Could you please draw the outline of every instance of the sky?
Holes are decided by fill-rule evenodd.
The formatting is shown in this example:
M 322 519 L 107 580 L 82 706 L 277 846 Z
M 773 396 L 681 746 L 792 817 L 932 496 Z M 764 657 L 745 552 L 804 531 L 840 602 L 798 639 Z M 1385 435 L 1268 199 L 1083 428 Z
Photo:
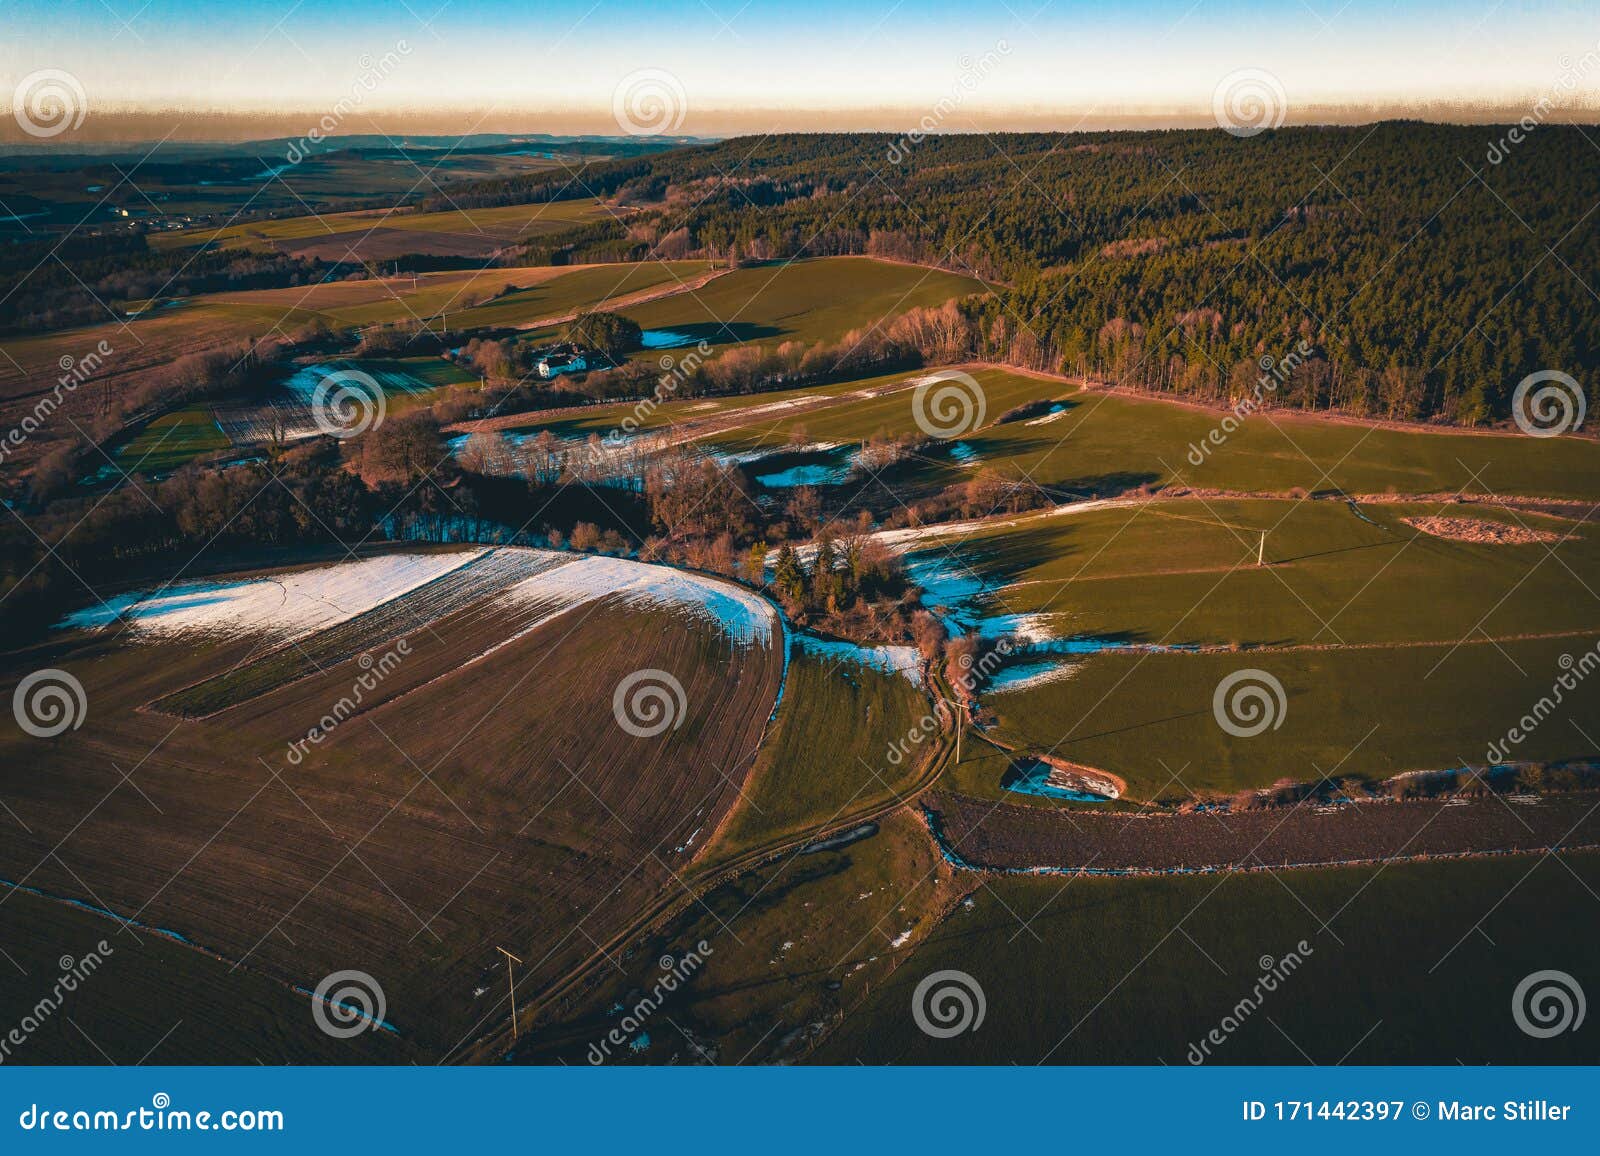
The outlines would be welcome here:
M 1514 109 L 1552 91 L 1565 103 L 1600 105 L 1600 0 L 1421 0 L 1139 0 L 1127 3 L 1012 0 L 329 0 L 0 0 L 0 79 L 10 91 L 43 69 L 68 73 L 102 125 L 132 110 L 320 115 L 336 107 L 343 132 L 384 120 L 455 129 L 614 132 L 619 121 L 680 135 L 781 128 L 907 128 L 931 113 L 938 128 L 1069 126 L 1128 115 L 1179 124 L 1209 117 L 1219 96 L 1264 92 L 1290 122 L 1321 119 L 1332 106 L 1369 106 L 1424 115 L 1458 101 Z

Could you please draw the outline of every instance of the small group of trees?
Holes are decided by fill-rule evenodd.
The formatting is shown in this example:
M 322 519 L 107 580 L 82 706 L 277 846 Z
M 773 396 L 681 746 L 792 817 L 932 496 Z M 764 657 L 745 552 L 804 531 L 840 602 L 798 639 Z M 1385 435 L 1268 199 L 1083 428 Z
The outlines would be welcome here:
M 782 543 L 772 561 L 770 586 L 791 617 L 801 621 L 822 617 L 838 618 L 864 602 L 897 601 L 909 591 L 903 571 L 896 558 L 868 535 L 871 525 L 870 516 L 846 529 L 825 525 L 816 536 L 809 566 L 791 543 Z M 766 550 L 758 553 L 763 573 L 766 569 Z
M 564 328 L 563 339 L 568 343 L 598 350 L 614 361 L 619 362 L 627 356 L 643 347 L 642 330 L 638 323 L 623 315 L 604 311 L 579 312 Z

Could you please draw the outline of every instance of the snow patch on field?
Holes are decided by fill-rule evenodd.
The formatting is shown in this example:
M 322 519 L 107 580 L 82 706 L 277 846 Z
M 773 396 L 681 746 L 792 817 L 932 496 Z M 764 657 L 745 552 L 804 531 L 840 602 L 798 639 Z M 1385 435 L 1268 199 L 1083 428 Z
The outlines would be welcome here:
M 833 662 L 846 662 L 876 670 L 886 674 L 899 674 L 905 677 L 915 686 L 921 687 L 920 655 L 916 647 L 903 645 L 885 645 L 867 646 L 846 641 L 825 639 L 801 632 L 794 635 L 805 653 Z
M 989 681 L 987 692 L 991 694 L 1023 690 L 1073 677 L 1081 664 L 1057 660 L 1026 663 L 1009 667 L 995 674 Z
M 1030 645 L 1052 642 L 1059 636 L 1050 626 L 1052 614 L 1035 612 L 997 615 L 982 620 L 979 626 L 979 634 L 988 640 L 1008 636 L 1022 643 Z
M 386 555 L 270 577 L 225 583 L 193 583 L 124 595 L 68 615 L 58 626 L 95 630 L 109 627 L 121 618 L 128 621 L 134 634 L 157 637 L 258 634 L 297 638 L 342 622 L 426 584 L 482 556 L 484 549 L 446 553 Z
M 508 587 L 504 595 L 517 600 L 570 608 L 608 597 L 616 597 L 628 604 L 661 609 L 684 609 L 719 626 L 736 644 L 770 646 L 775 612 L 762 598 L 735 585 L 668 568 L 619 558 L 584 555 L 556 568 L 529 577 Z M 548 552 L 529 550 L 528 554 L 548 556 Z

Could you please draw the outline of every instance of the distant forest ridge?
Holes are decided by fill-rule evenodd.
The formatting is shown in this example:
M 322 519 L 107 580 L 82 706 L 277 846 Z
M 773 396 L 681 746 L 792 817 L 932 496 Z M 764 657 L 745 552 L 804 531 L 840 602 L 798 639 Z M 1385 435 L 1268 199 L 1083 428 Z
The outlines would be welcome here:
M 640 211 L 537 240 L 524 259 L 564 262 L 710 256 L 746 261 L 863 253 L 959 270 L 997 283 L 994 295 L 962 303 L 971 354 L 1038 369 L 1095 374 L 1136 387 L 1225 402 L 1257 389 L 1266 366 L 1276 368 L 1268 404 L 1474 425 L 1506 419 L 1517 383 L 1533 372 L 1556 369 L 1579 379 L 1593 402 L 1600 331 L 1600 144 L 1581 126 L 1542 124 L 1532 129 L 1389 122 L 1365 126 L 1281 129 L 1242 139 L 1218 130 L 980 135 L 801 134 L 750 138 L 455 187 L 428 208 L 490 206 L 599 196 Z

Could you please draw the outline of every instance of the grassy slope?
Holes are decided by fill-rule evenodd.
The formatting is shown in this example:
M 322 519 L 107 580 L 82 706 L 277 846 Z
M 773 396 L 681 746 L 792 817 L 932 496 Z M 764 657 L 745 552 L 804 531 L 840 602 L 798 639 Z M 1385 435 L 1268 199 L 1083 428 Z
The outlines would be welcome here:
M 888 743 L 907 734 L 929 708 L 925 699 L 905 678 L 797 652 L 790 660 L 783 703 L 751 772 L 741 801 L 716 846 L 717 856 L 734 854 L 769 839 L 793 833 L 887 799 L 913 779 L 924 748 L 917 744 L 896 763 L 890 761 Z
M 165 473 L 199 456 L 227 448 L 230 443 L 217 425 L 209 405 L 195 404 L 162 416 L 149 423 L 134 437 L 115 450 L 113 455 L 121 469 L 131 473 Z
M 1593 1063 L 1596 1040 L 1584 1030 L 1540 1041 L 1521 1033 L 1511 1017 L 1511 993 L 1524 975 L 1552 967 L 1583 978 L 1600 965 L 1600 944 L 1575 912 L 1590 911 L 1600 874 L 1600 855 L 1568 854 L 1561 861 L 1531 857 L 1366 869 L 1140 880 L 994 878 L 974 893 L 974 910 L 957 910 L 812 1058 L 828 1063 L 1186 1063 L 1188 1048 L 1229 1016 L 1261 975 L 1261 956 L 1280 961 L 1304 939 L 1312 951 L 1213 1056 L 1218 1063 Z M 923 1035 L 910 1018 L 913 988 L 922 978 L 945 967 L 969 972 L 985 991 L 987 1012 L 980 1031 L 942 1040 Z
M 1198 468 L 1187 460 L 1190 445 L 1203 439 L 1225 414 L 1161 401 L 1092 392 L 1078 393 L 1064 418 L 1042 425 L 1011 424 L 997 427 L 972 444 L 984 456 L 1026 472 L 1040 483 L 1083 483 L 1110 476 L 1222 489 L 1283 492 L 1298 486 L 1312 492 L 1339 487 L 1349 493 L 1467 492 L 1600 499 L 1600 444 L 1577 439 L 1536 439 L 1515 435 L 1424 432 L 1277 414 L 1252 417 Z
M 1187 458 L 1191 444 L 1203 440 L 1226 414 L 1165 401 L 1078 389 L 1063 381 L 1029 376 L 998 368 L 970 368 L 984 395 L 985 425 L 961 437 L 987 464 L 1038 483 L 1104 489 L 1151 483 L 1256 492 L 1344 490 L 1349 493 L 1465 493 L 1600 499 L 1600 444 L 1582 439 L 1392 428 L 1286 413 L 1253 416 L 1197 468 Z M 915 434 L 918 426 L 909 393 L 903 397 L 846 403 L 824 419 L 796 417 L 814 439 L 856 440 L 880 429 Z M 1064 400 L 1066 411 L 1049 422 L 999 421 L 1006 411 L 1027 401 Z M 928 456 L 937 481 L 961 476 L 935 455 Z
M 689 984 L 674 992 L 643 1025 L 649 1045 L 635 1055 L 625 1043 L 606 1061 L 755 1063 L 798 1057 L 811 1039 L 836 1020 L 843 1002 L 854 1002 L 886 978 L 893 966 L 910 953 L 910 942 L 929 933 L 950 893 L 950 873 L 915 819 L 902 810 L 886 817 L 878 834 L 839 850 L 782 858 L 719 887 L 617 958 L 618 968 L 604 968 L 588 990 L 560 1008 L 524 1044 L 518 1058 L 531 1062 L 585 1063 L 589 1048 L 620 1023 L 616 1005 L 632 1006 L 660 977 L 659 958 L 680 958 L 703 940 L 711 950 Z
M 991 613 L 1044 613 L 1062 635 L 1097 635 L 1174 645 L 1289 645 L 1454 640 L 1478 628 L 1495 637 L 1600 627 L 1600 605 L 1585 587 L 1600 568 L 1600 536 L 1567 521 L 1476 506 L 1444 507 L 1447 514 L 1528 526 L 1570 536 L 1555 544 L 1493 545 L 1446 540 L 1422 533 L 1402 520 L 1439 512 L 1439 505 L 1374 504 L 1363 507 L 1365 522 L 1341 502 L 1241 501 L 1165 501 L 1031 521 L 964 538 L 956 545 L 965 566 L 998 587 L 987 602 Z M 1255 566 L 1260 530 L 1268 530 L 1267 568 Z M 951 543 L 933 543 L 926 552 L 934 558 Z
M 1452 652 L 1449 646 L 1231 654 L 1099 654 L 1086 661 L 1071 679 L 995 696 L 989 702 L 999 715 L 1001 737 L 1111 771 L 1127 779 L 1131 797 L 1185 799 L 1191 794 L 1268 786 L 1280 777 L 1309 782 L 1326 775 L 1382 778 L 1406 770 L 1446 768 L 1485 761 L 1485 752 L 1549 691 L 1564 668 L 1558 662 L 1595 645 L 1592 636 L 1498 643 L 1469 641 Z M 1233 738 L 1219 727 L 1212 712 L 1213 690 L 1227 675 L 1246 668 L 1266 671 L 1285 688 L 1286 704 L 1279 727 L 1250 738 Z M 1514 751 L 1514 759 L 1551 761 L 1596 756 L 1589 721 L 1600 715 L 1600 684 L 1583 681 L 1554 714 Z
M 983 285 L 970 277 L 855 257 L 813 260 L 743 269 L 720 278 L 692 294 L 646 303 L 628 313 L 645 328 L 676 330 L 720 344 L 735 340 L 782 341 L 837 341 L 850 329 L 867 327 L 917 306 L 939 305 L 952 298 L 982 291 Z
M 605 210 L 591 199 L 426 213 L 367 211 L 302 216 L 157 234 L 150 240 L 154 248 L 175 248 L 215 241 L 227 247 L 246 247 L 257 243 L 349 234 L 356 235 L 375 228 L 468 234 L 488 233 L 509 240 L 553 232 L 605 216 Z

